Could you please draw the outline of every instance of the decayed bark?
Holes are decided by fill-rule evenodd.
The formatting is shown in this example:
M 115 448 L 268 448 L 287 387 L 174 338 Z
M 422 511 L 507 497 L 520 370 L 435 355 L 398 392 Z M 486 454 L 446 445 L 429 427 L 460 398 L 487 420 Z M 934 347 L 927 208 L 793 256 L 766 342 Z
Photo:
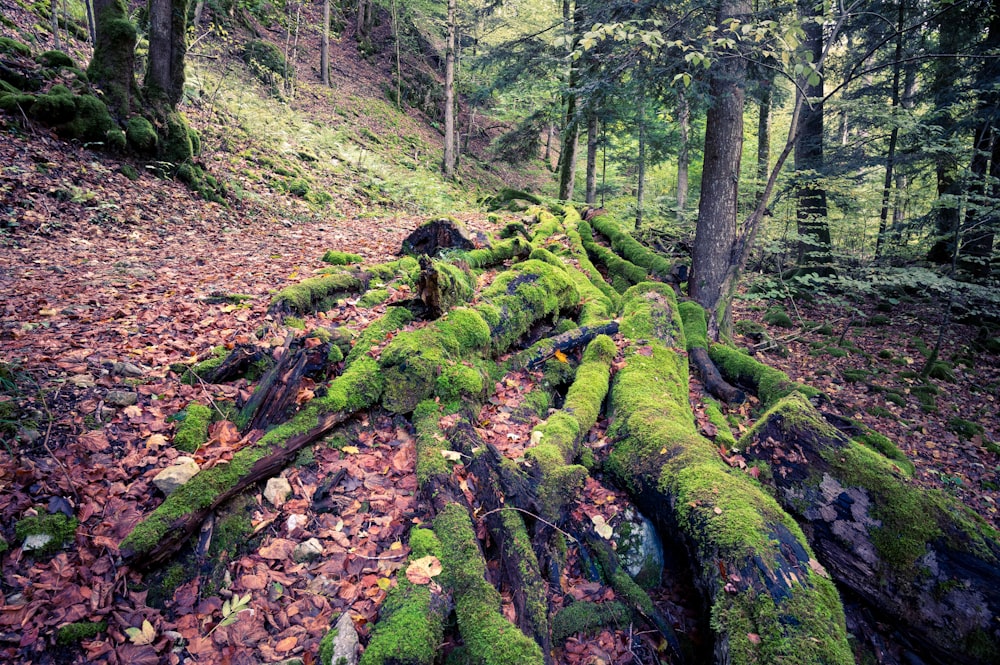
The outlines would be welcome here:
M 723 378 L 718 368 L 710 357 L 708 350 L 707 323 L 704 310 L 694 302 L 685 302 L 679 304 L 679 310 L 683 323 L 687 350 L 691 361 L 695 364 L 706 390 L 712 395 L 727 403 L 734 404 L 742 403 L 746 398 L 745 393 L 727 382 Z
M 547 338 L 516 356 L 511 362 L 513 367 L 531 369 L 537 368 L 553 357 L 556 351 L 565 352 L 586 345 L 599 335 L 614 335 L 618 330 L 619 324 L 615 320 L 595 326 L 583 326 L 552 337 Z
M 688 399 L 687 362 L 676 350 L 683 340 L 673 291 L 665 285 L 640 285 L 627 292 L 620 331 L 630 343 L 624 354 L 628 362 L 615 376 L 611 394 L 612 425 L 609 433 L 617 439 L 607 466 L 646 514 L 665 522 L 687 547 L 695 564 L 695 581 L 710 606 L 716 633 L 715 662 L 760 660 L 772 663 L 791 658 L 800 663 L 854 663 L 847 641 L 844 614 L 837 592 L 812 554 L 797 524 L 748 477 L 724 465 L 714 445 L 696 433 Z

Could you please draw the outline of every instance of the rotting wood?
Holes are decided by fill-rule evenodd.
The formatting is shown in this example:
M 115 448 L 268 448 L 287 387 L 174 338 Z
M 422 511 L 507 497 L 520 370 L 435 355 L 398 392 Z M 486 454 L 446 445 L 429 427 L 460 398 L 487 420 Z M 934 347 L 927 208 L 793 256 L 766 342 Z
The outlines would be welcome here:
M 564 353 L 588 344 L 599 335 L 613 335 L 618 332 L 619 325 L 616 320 L 594 326 L 584 326 L 541 340 L 528 349 L 517 354 L 511 359 L 511 365 L 515 368 L 536 369 L 554 356 L 557 351 Z
M 690 359 L 695 365 L 706 389 L 710 394 L 729 404 L 740 404 L 746 400 L 746 394 L 742 391 L 724 380 L 718 368 L 712 360 L 708 351 L 707 322 L 704 310 L 700 305 L 692 301 L 686 301 L 679 304 L 678 308 L 682 319 L 688 354 Z
M 425 222 L 419 226 L 403 240 L 399 254 L 415 256 L 436 256 L 444 249 L 471 250 L 475 248 L 476 244 L 468 230 L 457 220 L 447 217 L 440 217 Z

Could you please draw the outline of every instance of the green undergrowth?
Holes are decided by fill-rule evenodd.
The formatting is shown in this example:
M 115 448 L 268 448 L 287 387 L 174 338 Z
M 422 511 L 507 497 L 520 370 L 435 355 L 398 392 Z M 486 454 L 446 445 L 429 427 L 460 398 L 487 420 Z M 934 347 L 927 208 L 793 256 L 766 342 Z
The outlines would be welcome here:
M 593 635 L 605 627 L 614 629 L 623 628 L 632 622 L 632 614 L 625 605 L 617 601 L 602 603 L 596 603 L 584 601 L 579 601 L 566 606 L 555 615 L 552 621 L 552 639 L 554 644 L 560 644 L 570 637 L 576 634 L 584 634 Z

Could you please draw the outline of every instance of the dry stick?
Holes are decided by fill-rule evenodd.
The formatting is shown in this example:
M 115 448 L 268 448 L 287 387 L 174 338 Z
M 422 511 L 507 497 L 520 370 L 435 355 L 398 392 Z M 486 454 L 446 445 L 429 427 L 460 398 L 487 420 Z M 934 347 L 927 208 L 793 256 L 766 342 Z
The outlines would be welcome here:
M 51 449 L 48 444 L 50 437 L 54 419 L 45 399 L 40 390 L 39 394 L 48 419 L 48 422 L 45 436 L 43 440 L 43 447 L 62 470 L 65 475 L 71 491 L 78 504 L 79 504 L 80 498 L 68 469 L 62 461 L 57 458 Z M 61 388 L 57 388 L 54 397 L 57 397 Z
M 526 510 L 516 507 L 508 506 L 488 511 L 478 516 L 479 520 L 483 519 L 490 515 L 503 511 L 516 511 L 532 517 L 552 528 L 576 543 L 581 544 L 579 540 L 567 532 L 536 514 Z

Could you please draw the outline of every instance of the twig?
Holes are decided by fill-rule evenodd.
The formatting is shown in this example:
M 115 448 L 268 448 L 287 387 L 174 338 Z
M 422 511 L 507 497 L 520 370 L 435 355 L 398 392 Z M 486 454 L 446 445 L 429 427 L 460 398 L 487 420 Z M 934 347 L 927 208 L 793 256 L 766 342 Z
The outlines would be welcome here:
M 554 529 L 571 540 L 582 545 L 581 541 L 552 523 L 529 511 L 515 507 L 503 507 L 485 512 L 476 519 L 482 519 L 490 515 L 501 511 L 508 510 L 517 511 L 532 517 L 541 522 Z
M 39 395 L 48 419 L 48 423 L 45 436 L 43 440 L 43 447 L 65 474 L 70 490 L 79 506 L 80 498 L 68 469 L 62 461 L 57 458 L 48 444 L 54 419 L 43 394 L 40 389 Z M 60 388 L 57 388 L 54 397 L 58 396 Z

